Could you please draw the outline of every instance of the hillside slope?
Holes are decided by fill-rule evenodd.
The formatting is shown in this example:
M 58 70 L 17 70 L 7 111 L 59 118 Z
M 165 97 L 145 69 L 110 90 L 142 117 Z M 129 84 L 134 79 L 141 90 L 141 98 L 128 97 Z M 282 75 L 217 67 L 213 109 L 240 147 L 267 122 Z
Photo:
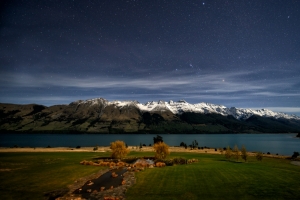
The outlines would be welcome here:
M 204 103 L 196 104 L 190 104 L 184 101 L 174 102 L 149 102 L 145 104 L 141 104 L 136 101 L 116 101 L 110 102 L 102 98 L 81 101 L 81 100 L 73 102 L 68 105 L 56 105 L 48 107 L 41 105 L 31 104 L 27 105 L 5 104 L 0 104 L 0 131 L 3 133 L 7 132 L 66 133 L 82 132 L 89 133 L 277 133 L 300 132 L 300 118 L 296 116 L 292 116 L 282 113 L 278 113 L 263 109 L 256 111 L 248 109 L 228 108 L 222 106 Z

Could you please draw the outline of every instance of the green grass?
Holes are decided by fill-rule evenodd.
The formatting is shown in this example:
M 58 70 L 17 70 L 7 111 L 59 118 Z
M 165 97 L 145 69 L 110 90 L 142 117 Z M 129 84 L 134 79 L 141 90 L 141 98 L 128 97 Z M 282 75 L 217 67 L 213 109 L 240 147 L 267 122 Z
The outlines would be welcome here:
M 141 199 L 145 200 L 150 199 L 162 199 L 166 200 L 171 199 L 184 199 L 188 200 L 197 199 L 300 199 L 300 167 L 291 165 L 288 160 L 265 158 L 261 163 L 250 157 L 247 163 L 242 162 L 226 161 L 223 156 L 219 155 L 200 154 L 192 153 L 172 153 L 169 158 L 176 157 L 195 158 L 199 159 L 199 163 L 161 168 L 148 169 L 136 174 L 137 179 L 137 183 L 129 189 L 126 195 L 126 199 L 131 200 Z M 72 183 L 79 178 L 96 172 L 101 169 L 100 167 L 79 165 L 79 162 L 84 159 L 88 160 L 100 156 L 108 156 L 108 153 L 87 153 L 74 152 L 70 153 L 0 153 L 0 169 L 11 169 L 11 171 L 0 171 L 0 195 L 1 199 L 42 199 L 45 192 L 61 189 Z M 153 152 L 132 152 L 127 156 L 153 156 Z
M 0 170 L 0 199 L 43 199 L 44 193 L 65 188 L 81 177 L 87 176 L 100 170 L 100 167 L 86 166 L 81 165 L 78 163 L 84 159 L 90 159 L 98 155 L 97 153 L 83 153 L 75 152 L 73 153 L 0 153 L 0 169 L 9 169 L 12 171 L 6 171 Z
M 300 167 L 291 165 L 287 160 L 265 158 L 261 163 L 252 158 L 247 163 L 241 162 L 236 162 L 226 161 L 223 156 L 219 155 L 177 153 L 173 153 L 171 157 L 199 158 L 199 163 L 169 167 L 149 169 L 143 172 L 137 173 L 137 184 L 128 190 L 127 194 L 128 200 L 139 199 L 147 200 L 154 199 L 174 200 L 178 199 L 300 199 Z

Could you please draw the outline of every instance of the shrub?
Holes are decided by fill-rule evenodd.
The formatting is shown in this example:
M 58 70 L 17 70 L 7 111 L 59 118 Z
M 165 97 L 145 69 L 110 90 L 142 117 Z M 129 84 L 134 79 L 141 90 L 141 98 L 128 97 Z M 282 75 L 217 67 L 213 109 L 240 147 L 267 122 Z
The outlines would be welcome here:
M 161 136 L 157 135 L 157 137 L 153 137 L 154 143 L 155 144 L 160 142 L 163 143 L 163 138 Z
M 234 158 L 238 161 L 240 155 L 239 150 L 237 146 L 238 145 L 235 145 L 233 150 L 233 154 Z
M 111 143 L 110 149 L 112 149 L 112 153 L 111 156 L 112 158 L 121 159 L 125 157 L 129 152 L 129 149 L 127 149 L 125 143 L 122 141 L 117 140 L 117 141 Z
M 173 161 L 174 164 L 186 164 L 187 162 L 188 161 L 184 158 L 178 157 L 180 158 L 174 158 Z
M 153 147 L 155 151 L 155 158 L 158 159 L 165 159 L 167 156 L 168 155 L 170 154 L 169 150 L 169 146 L 163 142 L 157 142 L 159 143 L 155 143 L 153 146 Z
M 257 152 L 256 154 L 256 158 L 258 161 L 262 161 L 263 157 L 262 153 L 261 152 Z
M 241 155 L 242 159 L 246 162 L 247 160 L 248 154 L 244 145 L 243 144 L 241 151 Z
M 299 156 L 299 152 L 294 152 L 291 158 L 294 159 L 295 159 Z
M 226 148 L 225 155 L 226 159 L 229 160 L 231 158 L 232 154 L 232 152 L 229 146 Z
M 76 150 L 77 149 L 81 148 L 81 146 L 76 146 Z
M 166 166 L 173 166 L 174 164 L 173 160 L 171 159 L 167 160 L 162 161 L 164 162 Z

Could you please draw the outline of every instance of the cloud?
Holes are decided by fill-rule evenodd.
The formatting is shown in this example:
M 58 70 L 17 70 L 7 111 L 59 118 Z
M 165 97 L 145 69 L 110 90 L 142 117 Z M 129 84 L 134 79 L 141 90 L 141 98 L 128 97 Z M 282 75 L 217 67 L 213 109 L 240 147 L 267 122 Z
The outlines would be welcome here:
M 26 73 L 18 74 L 3 73 L 0 77 L 0 85 L 2 88 L 2 94 L 5 90 L 7 93 L 5 98 L 9 99 L 9 93 L 15 93 L 19 92 L 23 94 L 30 91 L 39 89 L 40 93 L 36 93 L 32 96 L 33 100 L 39 100 L 42 102 L 70 102 L 74 100 L 92 98 L 100 96 L 111 100 L 112 98 L 117 99 L 153 100 L 153 96 L 157 98 L 178 100 L 183 98 L 195 102 L 195 99 L 208 102 L 212 100 L 227 101 L 251 101 L 255 99 L 272 98 L 286 98 L 290 97 L 296 99 L 300 97 L 300 93 L 296 91 L 294 86 L 299 83 L 299 79 L 282 76 L 279 80 L 268 80 L 254 78 L 262 72 L 254 72 L 246 71 L 229 72 L 209 73 L 201 72 L 201 74 L 192 72 L 179 73 L 175 72 L 164 72 L 149 76 L 140 76 L 133 78 L 118 76 L 82 76 L 76 77 L 63 74 L 41 74 L 34 76 Z M 18 99 L 23 99 L 27 102 L 31 99 L 21 96 Z M 3 96 L 0 100 L 4 101 Z

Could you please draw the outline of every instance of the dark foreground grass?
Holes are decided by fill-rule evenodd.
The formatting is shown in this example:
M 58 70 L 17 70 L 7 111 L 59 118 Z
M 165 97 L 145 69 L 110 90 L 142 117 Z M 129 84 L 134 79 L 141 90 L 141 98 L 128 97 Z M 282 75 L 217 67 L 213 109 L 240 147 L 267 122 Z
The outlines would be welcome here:
M 43 199 L 44 193 L 65 188 L 81 177 L 87 176 L 100 170 L 100 167 L 86 166 L 80 165 L 79 162 L 84 159 L 91 159 L 99 154 L 93 153 L 87 153 L 76 152 L 72 153 L 0 153 L 0 199 Z
M 291 165 L 288 160 L 265 158 L 261 163 L 252 158 L 247 163 L 241 162 L 225 161 L 224 156 L 218 155 L 188 153 L 171 153 L 170 158 L 174 157 L 199 158 L 199 163 L 161 168 L 148 169 L 136 174 L 137 182 L 134 186 L 130 188 L 126 194 L 127 199 L 131 200 L 164 199 L 184 199 L 188 200 L 197 199 L 300 199 L 300 167 Z M 82 160 L 88 160 L 100 156 L 108 156 L 108 153 L 85 153 L 75 152 L 73 153 L 0 153 L 0 199 L 42 199 L 45 192 L 61 189 L 72 183 L 79 178 L 96 172 L 102 168 L 92 166 L 83 166 L 78 163 Z M 128 156 L 153 156 L 153 152 L 133 152 Z

